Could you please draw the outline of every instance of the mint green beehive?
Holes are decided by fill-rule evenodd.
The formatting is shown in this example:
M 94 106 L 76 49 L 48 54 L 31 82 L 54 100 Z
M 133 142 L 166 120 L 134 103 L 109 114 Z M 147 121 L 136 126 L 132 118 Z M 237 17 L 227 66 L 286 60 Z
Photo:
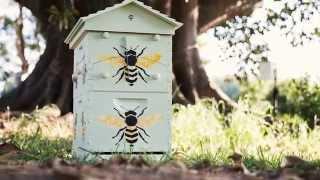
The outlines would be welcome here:
M 74 106 L 75 120 L 73 150 L 73 155 L 78 158 L 84 158 L 92 154 L 97 154 L 103 157 L 117 152 L 121 153 L 144 154 L 163 154 L 170 151 L 171 137 L 171 95 L 172 89 L 171 85 L 172 67 L 172 37 L 176 31 L 182 24 L 151 8 L 136 0 L 126 0 L 121 3 L 85 17 L 80 18 L 68 36 L 65 41 L 74 52 L 74 72 L 73 76 L 74 88 Z

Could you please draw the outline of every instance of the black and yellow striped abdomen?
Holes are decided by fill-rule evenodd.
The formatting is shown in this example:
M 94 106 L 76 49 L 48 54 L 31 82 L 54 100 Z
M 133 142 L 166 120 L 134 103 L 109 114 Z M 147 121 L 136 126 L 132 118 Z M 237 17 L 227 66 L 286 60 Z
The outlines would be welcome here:
M 131 144 L 133 144 L 137 142 L 138 138 L 138 130 L 136 126 L 127 126 L 126 130 L 125 131 L 125 137 L 127 142 Z
M 125 78 L 127 82 L 128 82 L 130 86 L 133 86 L 136 81 L 137 81 L 138 77 L 137 78 L 139 71 L 138 73 L 138 69 L 134 66 L 131 66 L 127 65 L 124 71 L 126 72 L 124 72 L 125 74 Z

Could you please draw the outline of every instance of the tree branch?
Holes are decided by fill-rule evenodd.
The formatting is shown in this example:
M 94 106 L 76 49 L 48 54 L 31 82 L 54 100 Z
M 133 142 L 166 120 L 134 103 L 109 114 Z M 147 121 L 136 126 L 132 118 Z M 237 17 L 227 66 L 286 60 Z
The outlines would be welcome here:
M 208 0 L 204 0 L 200 1 L 200 8 L 199 25 L 198 27 L 199 33 L 202 33 L 213 27 L 223 23 L 229 19 L 230 19 L 236 16 L 241 16 L 250 14 L 256 7 L 260 4 L 261 0 L 214 0 L 216 1 Z
M 25 51 L 25 43 L 23 35 L 23 12 L 21 4 L 19 4 L 19 15 L 15 22 L 16 36 L 17 36 L 16 43 L 17 52 L 18 56 L 22 62 L 21 69 L 22 74 L 26 73 L 28 70 L 29 65 L 27 60 L 26 59 L 24 49 Z

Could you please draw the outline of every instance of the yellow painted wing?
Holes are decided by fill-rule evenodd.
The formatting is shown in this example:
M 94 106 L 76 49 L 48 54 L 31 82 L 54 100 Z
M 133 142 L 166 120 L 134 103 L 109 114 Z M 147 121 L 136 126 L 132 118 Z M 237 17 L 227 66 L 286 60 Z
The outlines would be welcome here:
M 138 66 L 142 68 L 149 68 L 153 65 L 159 62 L 161 58 L 161 54 L 159 53 L 154 53 L 154 54 L 146 56 L 140 57 L 137 62 L 137 66 Z
M 147 128 L 152 126 L 161 121 L 162 119 L 161 115 L 159 114 L 153 114 L 151 115 L 145 116 L 141 118 L 139 118 L 138 125 L 139 126 L 143 128 Z
M 115 67 L 117 67 L 124 66 L 125 64 L 125 63 L 124 59 L 120 56 L 116 55 L 117 56 L 113 55 L 101 55 L 96 58 L 99 60 L 99 61 L 108 63 Z
M 122 128 L 126 126 L 126 125 L 123 119 L 118 118 L 113 116 L 100 116 L 102 117 L 98 117 L 98 121 L 99 121 L 107 125 L 108 126 L 110 126 L 116 128 Z

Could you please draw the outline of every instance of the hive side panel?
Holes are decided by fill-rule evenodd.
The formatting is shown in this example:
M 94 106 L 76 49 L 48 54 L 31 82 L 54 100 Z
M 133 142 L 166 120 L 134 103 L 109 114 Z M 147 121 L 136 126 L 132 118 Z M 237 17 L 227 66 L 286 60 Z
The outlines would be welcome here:
M 169 151 L 171 151 L 172 143 L 172 97 L 173 89 L 172 91 L 173 74 L 172 63 L 173 65 L 172 52 L 172 47 L 173 49 L 172 42 L 172 36 L 168 37 L 168 45 L 167 47 L 168 51 L 168 56 L 170 60 L 168 63 L 169 78 L 168 91 L 167 93 L 168 97 L 166 104 L 167 109 L 166 110 L 168 113 L 168 121 L 169 133 L 168 131 L 169 137 Z
M 87 110 L 87 100 L 86 95 L 87 89 L 85 79 L 85 69 L 87 62 L 87 56 L 88 52 L 87 41 L 84 39 L 74 51 L 74 71 L 73 75 L 74 79 L 75 77 L 77 78 L 73 80 L 73 111 L 75 115 L 74 130 L 73 153 L 73 155 L 77 157 L 81 157 L 83 152 L 79 150 L 79 146 L 80 147 L 85 143 L 83 138 L 84 124 L 85 115 Z

